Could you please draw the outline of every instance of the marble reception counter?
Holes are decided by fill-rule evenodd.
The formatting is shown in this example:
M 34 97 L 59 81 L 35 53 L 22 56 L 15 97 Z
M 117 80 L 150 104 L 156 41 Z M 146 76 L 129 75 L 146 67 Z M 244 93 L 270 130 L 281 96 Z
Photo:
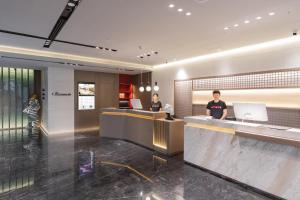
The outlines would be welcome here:
M 188 163 L 192 164 L 253 187 L 282 198 L 294 200 L 300 199 L 300 133 L 299 129 L 293 129 L 286 127 L 271 126 L 267 125 L 229 121 L 214 120 L 204 116 L 185 117 L 184 138 L 184 160 Z

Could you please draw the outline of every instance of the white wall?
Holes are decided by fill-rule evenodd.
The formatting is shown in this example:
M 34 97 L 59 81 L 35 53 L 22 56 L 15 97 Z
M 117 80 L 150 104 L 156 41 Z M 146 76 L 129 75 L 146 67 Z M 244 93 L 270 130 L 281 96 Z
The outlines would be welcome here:
M 249 72 L 270 70 L 292 68 L 300 67 L 300 43 L 296 43 L 285 46 L 255 51 L 255 52 L 239 54 L 239 55 L 225 57 L 214 59 L 178 66 L 171 66 L 163 68 L 155 69 L 153 73 L 153 83 L 157 81 L 160 88 L 159 95 L 163 104 L 169 103 L 174 105 L 174 80 L 178 80 L 211 76 L 226 75 Z
M 48 67 L 47 71 L 43 71 L 46 73 L 44 76 L 46 83 L 42 86 L 45 86 L 47 95 L 46 99 L 47 99 L 44 103 L 44 114 L 42 124 L 44 128 L 45 128 L 49 135 L 52 134 L 57 134 L 70 132 L 74 132 L 74 69 L 63 67 L 65 68 L 53 67 Z M 56 92 L 63 93 L 71 93 L 71 96 L 55 96 L 51 94 Z

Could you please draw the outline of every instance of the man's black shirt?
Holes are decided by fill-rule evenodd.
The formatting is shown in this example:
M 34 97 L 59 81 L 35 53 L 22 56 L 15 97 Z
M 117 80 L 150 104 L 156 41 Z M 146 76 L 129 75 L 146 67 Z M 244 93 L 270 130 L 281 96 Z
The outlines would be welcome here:
M 221 119 L 221 118 L 223 115 L 223 110 L 226 109 L 227 109 L 226 103 L 220 100 L 218 102 L 214 102 L 214 100 L 210 101 L 207 105 L 207 109 L 210 110 L 210 114 L 213 118 L 217 119 Z

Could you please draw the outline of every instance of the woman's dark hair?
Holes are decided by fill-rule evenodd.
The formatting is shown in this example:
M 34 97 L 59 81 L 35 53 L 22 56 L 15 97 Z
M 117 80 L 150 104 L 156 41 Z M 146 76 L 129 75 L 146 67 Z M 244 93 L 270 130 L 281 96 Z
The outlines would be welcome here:
M 158 93 L 155 93 L 151 96 L 155 96 L 159 97 Z
M 219 90 L 215 90 L 214 89 L 213 94 L 219 94 L 220 95 L 221 94 Z

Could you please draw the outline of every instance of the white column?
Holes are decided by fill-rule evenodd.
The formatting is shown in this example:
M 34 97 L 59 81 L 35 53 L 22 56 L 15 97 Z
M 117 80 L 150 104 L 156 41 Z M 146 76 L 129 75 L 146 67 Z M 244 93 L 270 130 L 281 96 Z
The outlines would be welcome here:
M 44 84 L 46 88 L 46 98 L 43 102 L 43 115 L 42 126 L 47 134 L 51 135 L 55 134 L 72 133 L 74 132 L 74 69 L 53 67 L 49 67 L 45 72 L 46 74 L 45 78 L 46 84 Z M 56 95 L 55 94 L 56 92 L 62 95 Z M 72 95 L 63 95 L 64 94 L 70 94 Z

